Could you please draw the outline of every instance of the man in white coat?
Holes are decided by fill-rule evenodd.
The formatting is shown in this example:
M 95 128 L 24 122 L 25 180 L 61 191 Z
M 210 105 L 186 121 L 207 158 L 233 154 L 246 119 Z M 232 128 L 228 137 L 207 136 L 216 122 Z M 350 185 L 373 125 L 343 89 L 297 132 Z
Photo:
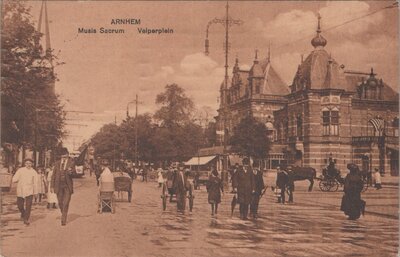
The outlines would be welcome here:
M 37 178 L 38 174 L 32 167 L 33 163 L 33 159 L 25 159 L 24 164 L 25 166 L 18 169 L 12 179 L 13 182 L 17 182 L 17 205 L 19 210 L 21 214 L 21 218 L 24 222 L 25 225 L 29 225 L 29 218 L 30 216 L 33 197 L 36 193 L 37 186 L 36 184 L 38 180 Z

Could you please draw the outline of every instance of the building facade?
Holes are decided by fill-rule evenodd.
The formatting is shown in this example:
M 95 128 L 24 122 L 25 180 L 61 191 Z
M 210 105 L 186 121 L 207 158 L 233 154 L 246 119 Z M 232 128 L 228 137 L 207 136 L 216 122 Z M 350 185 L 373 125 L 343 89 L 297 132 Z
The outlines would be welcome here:
M 288 88 L 271 65 L 270 58 L 259 62 L 256 57 L 253 65 L 249 71 L 240 70 L 236 61 L 230 86 L 226 91 L 226 101 L 221 103 L 217 120 L 217 125 L 221 131 L 225 125 L 225 133 L 219 133 L 221 138 L 225 136 L 229 137 L 229 133 L 238 122 L 246 115 L 252 115 L 267 125 L 269 135 L 273 141 L 273 145 L 266 162 L 265 168 L 274 168 L 281 162 L 302 166 L 309 166 L 320 170 L 328 165 L 328 160 L 332 158 L 340 170 L 346 170 L 346 165 L 351 162 L 358 164 L 363 170 L 371 170 L 377 168 L 383 172 L 397 175 L 399 162 L 398 142 L 399 96 L 392 88 L 383 82 L 372 69 L 368 73 L 348 70 L 340 64 L 324 49 L 328 42 L 321 34 L 319 17 L 316 36 L 310 41 L 314 49 L 299 65 L 292 84 Z

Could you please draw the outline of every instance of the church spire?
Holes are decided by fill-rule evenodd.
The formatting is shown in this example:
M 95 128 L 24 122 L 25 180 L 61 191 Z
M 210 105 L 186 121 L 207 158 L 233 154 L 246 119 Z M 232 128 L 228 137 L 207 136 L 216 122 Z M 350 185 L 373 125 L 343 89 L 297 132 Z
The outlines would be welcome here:
M 317 31 L 316 29 L 317 34 L 311 41 L 312 46 L 314 46 L 314 48 L 318 48 L 326 46 L 327 42 L 327 41 L 321 34 L 322 30 L 321 29 L 321 17 L 319 13 L 318 14 L 318 22 Z
M 255 49 L 255 55 L 254 64 L 257 64 L 259 62 L 258 59 L 258 49 Z

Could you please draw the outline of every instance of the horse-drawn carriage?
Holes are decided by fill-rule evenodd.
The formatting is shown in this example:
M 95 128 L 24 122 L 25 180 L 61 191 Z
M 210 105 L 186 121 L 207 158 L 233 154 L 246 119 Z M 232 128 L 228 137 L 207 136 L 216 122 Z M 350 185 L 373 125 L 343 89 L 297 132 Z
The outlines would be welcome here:
M 322 174 L 319 178 L 320 182 L 319 183 L 319 187 L 321 191 L 326 192 L 335 192 L 337 191 L 339 187 L 343 187 L 344 185 L 344 178 L 341 177 L 340 172 L 337 168 L 330 170 L 326 168 L 327 169 L 323 169 Z M 365 192 L 368 188 L 367 174 L 360 172 L 360 175 L 363 181 L 363 187 L 362 192 Z
M 115 189 L 118 193 L 118 197 L 121 198 L 122 192 L 127 192 L 128 196 L 128 202 L 131 202 L 132 192 L 132 179 L 127 173 L 121 172 L 114 172 L 113 175 L 114 175 Z
M 173 201 L 176 196 L 176 194 L 174 186 L 174 181 L 176 174 L 177 173 L 169 172 L 167 174 L 166 180 L 162 185 L 161 197 L 162 201 L 162 207 L 164 211 L 166 210 L 168 198 L 169 198 L 169 202 L 173 202 Z M 189 182 L 188 190 L 187 195 L 185 199 L 185 202 L 187 197 L 189 200 L 189 211 L 192 211 L 194 202 L 194 196 L 193 191 L 194 193 L 194 188 L 193 184 Z

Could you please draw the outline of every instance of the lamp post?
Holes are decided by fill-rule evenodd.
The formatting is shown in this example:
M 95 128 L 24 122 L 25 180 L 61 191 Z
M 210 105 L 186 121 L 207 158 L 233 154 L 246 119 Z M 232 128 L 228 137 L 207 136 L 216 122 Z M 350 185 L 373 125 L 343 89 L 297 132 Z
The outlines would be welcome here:
M 224 44 L 225 50 L 225 72 L 224 85 L 222 91 L 221 103 L 223 118 L 223 154 L 224 152 L 223 159 L 224 157 L 223 166 L 223 170 L 227 170 L 228 165 L 227 164 L 228 159 L 226 154 L 227 142 L 227 116 L 228 112 L 227 99 L 228 81 L 229 77 L 228 74 L 228 70 L 229 64 L 228 66 L 229 48 L 230 47 L 229 40 L 229 28 L 234 25 L 239 25 L 243 24 L 243 21 L 239 20 L 232 19 L 229 15 L 229 4 L 227 1 L 226 6 L 226 13 L 225 17 L 221 18 L 215 18 L 208 22 L 206 31 L 205 48 L 205 55 L 209 55 L 209 41 L 208 37 L 209 31 L 210 26 L 214 24 L 220 24 L 224 26 L 225 30 L 225 40 Z

